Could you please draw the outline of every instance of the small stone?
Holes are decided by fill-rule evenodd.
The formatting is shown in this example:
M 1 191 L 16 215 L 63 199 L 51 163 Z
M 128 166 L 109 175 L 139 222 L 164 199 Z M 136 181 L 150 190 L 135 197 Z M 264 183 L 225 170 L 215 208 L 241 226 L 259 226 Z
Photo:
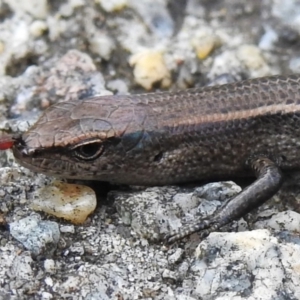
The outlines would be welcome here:
M 177 280 L 177 278 L 176 273 L 170 270 L 166 269 L 165 269 L 162 275 L 162 277 L 166 279 L 170 279 Z
M 295 57 L 291 59 L 289 63 L 289 68 L 291 71 L 291 72 L 295 73 L 299 73 L 300 71 L 300 57 Z
M 165 1 L 157 0 L 142 0 L 144 1 L 136 0 L 129 0 L 129 6 L 138 13 L 145 24 L 151 31 L 153 33 L 158 37 L 163 39 L 164 38 L 169 38 L 174 34 L 175 25 Z
M 66 18 L 71 17 L 74 12 L 74 10 L 72 6 L 70 5 L 69 0 L 68 2 L 61 5 L 59 11 L 59 13 L 61 16 Z
M 0 211 L 4 213 L 7 213 L 9 210 L 6 203 L 5 202 L 1 202 L 3 203 L 0 203 Z M 0 193 L 0 197 L 4 197 L 5 195 L 5 193 L 3 194 L 4 191 L 1 190 Z
M 180 248 L 178 248 L 173 254 L 168 257 L 168 260 L 170 264 L 173 264 L 179 261 L 182 257 L 184 253 L 184 250 Z
M 287 0 L 283 1 L 279 0 L 273 0 L 272 11 L 272 15 L 278 19 L 278 22 L 282 23 L 296 29 L 299 33 L 300 18 L 299 17 L 299 2 L 296 0 Z
M 197 298 L 192 297 L 185 295 L 178 295 L 177 297 L 176 295 L 176 300 L 196 300 Z
M 64 225 L 60 226 L 60 231 L 63 233 L 74 233 L 75 231 L 75 229 L 73 225 Z
M 72 18 L 76 12 L 74 12 L 75 9 L 80 8 L 85 5 L 85 1 L 83 0 L 67 0 L 69 1 L 64 1 L 59 4 L 57 12 L 55 16 L 57 20 L 58 21 L 61 17 L 66 18 Z
M 83 255 L 85 251 L 84 252 L 84 247 L 79 243 L 75 243 L 69 248 L 70 250 L 70 252 L 75 253 L 79 253 L 77 254 Z
M 109 60 L 111 56 L 112 51 L 115 49 L 115 45 L 113 40 L 107 35 L 102 33 L 97 32 L 92 35 L 89 39 L 89 47 L 92 52 L 97 55 L 106 60 Z
M 17 12 L 22 13 L 26 12 L 37 18 L 45 18 L 47 15 L 48 9 L 48 5 L 47 0 L 28 0 L 24 1 L 14 0 L 10 0 L 6 2 L 11 8 L 13 11 Z
M 30 255 L 29 256 L 29 252 L 25 252 L 15 258 L 12 265 L 11 270 L 12 273 L 16 278 L 26 280 L 31 280 L 33 276 L 33 271 L 31 266 L 33 263 L 33 261 Z
M 37 215 L 33 215 L 12 223 L 10 225 L 10 232 L 13 237 L 23 244 L 25 248 L 32 252 L 34 255 L 38 255 L 44 252 L 46 254 L 52 254 L 55 249 L 56 249 L 60 236 L 59 228 L 57 223 L 49 221 L 41 221 L 41 217 Z
M 50 273 L 54 273 L 56 269 L 55 262 L 53 259 L 46 259 L 44 262 L 44 268 L 46 272 Z
M 80 278 L 75 276 L 69 276 L 65 282 L 60 285 L 60 289 L 69 293 L 72 291 L 77 290 L 79 288 Z
M 242 64 L 241 63 L 238 59 L 236 54 L 236 50 L 226 50 L 215 56 L 208 75 L 208 78 L 213 79 L 227 73 L 229 73 L 233 76 L 235 76 L 240 73 L 243 68 Z
M 213 51 L 215 49 L 220 46 L 220 39 L 216 36 L 211 35 L 207 36 L 203 36 L 193 40 L 192 43 L 193 46 L 196 52 L 198 58 L 202 60 L 206 59 Z
M 195 192 L 198 197 L 203 198 L 209 201 L 215 201 L 213 200 L 223 201 L 227 199 L 229 199 L 233 197 L 242 191 L 242 188 L 233 182 L 231 181 L 225 181 L 223 182 L 214 182 L 206 184 L 200 187 L 196 188 Z
M 104 291 L 106 290 L 99 292 L 92 292 L 86 295 L 85 300 L 94 300 L 98 299 L 105 300 L 110 300 L 111 298 L 107 296 L 106 292 Z
M 125 0 L 108 0 L 110 1 L 104 0 L 95 0 L 96 3 L 97 1 L 106 12 L 114 12 L 119 11 L 126 7 L 128 3 L 127 2 L 129 1 Z
M 280 231 L 288 231 L 298 233 L 300 232 L 300 214 L 297 213 L 293 211 L 283 211 L 285 212 L 280 212 L 272 216 L 270 219 L 266 220 L 259 221 L 255 223 L 255 228 L 271 228 Z
M 51 277 L 46 277 L 45 280 L 46 285 L 50 286 L 51 288 L 53 285 L 53 281 Z
M 37 190 L 35 198 L 32 203 L 31 206 L 34 210 L 43 211 L 56 217 L 65 219 L 75 224 L 80 224 L 84 223 L 88 216 L 95 210 L 97 201 L 96 196 L 93 190 L 86 186 L 73 184 L 69 184 L 56 181 L 51 185 L 46 186 L 41 188 L 42 189 Z
M 245 66 L 250 72 L 251 73 L 251 77 L 261 77 L 265 76 L 270 75 L 270 69 L 262 55 L 260 50 L 257 46 L 253 45 L 243 45 L 238 48 L 237 52 L 237 56 L 238 58 Z
M 46 31 L 48 27 L 46 22 L 40 20 L 36 20 L 31 24 L 29 28 L 29 32 L 35 37 L 39 37 Z
M 43 292 L 41 298 L 42 300 L 46 300 L 54 298 L 53 297 L 53 295 L 47 292 Z
M 116 94 L 127 94 L 128 92 L 128 86 L 124 80 L 120 79 L 116 79 L 107 82 L 107 88 L 113 91 L 118 93 Z
M 279 37 L 277 32 L 273 29 L 271 28 L 267 28 L 265 32 L 261 38 L 259 42 L 259 47 L 260 49 L 269 51 L 274 49 L 275 43 L 278 42 Z
M 76 8 L 81 7 L 85 5 L 85 0 L 69 0 L 69 5 L 73 7 L 74 8 Z
M 162 52 L 158 51 L 150 50 L 147 50 L 137 53 L 130 58 L 129 62 L 131 66 L 134 66 L 134 72 L 133 70 L 135 81 L 139 84 L 145 89 L 150 90 L 155 83 L 160 82 L 162 88 L 166 88 L 170 86 L 171 82 L 171 78 L 170 71 L 167 69 Z

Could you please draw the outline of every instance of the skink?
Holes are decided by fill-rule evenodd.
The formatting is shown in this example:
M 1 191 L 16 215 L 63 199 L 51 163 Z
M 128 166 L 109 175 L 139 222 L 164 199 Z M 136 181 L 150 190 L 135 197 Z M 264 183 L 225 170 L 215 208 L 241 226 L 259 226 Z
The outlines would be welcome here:
M 225 85 L 182 91 L 123 96 L 97 96 L 80 101 L 60 102 L 47 109 L 35 125 L 16 140 L 13 147 L 14 156 L 20 164 L 34 171 L 65 178 L 106 181 L 119 184 L 138 185 L 167 185 L 202 180 L 223 178 L 256 176 L 257 179 L 218 211 L 215 215 L 171 233 L 166 238 L 170 242 L 200 230 L 202 237 L 234 220 L 238 219 L 273 196 L 279 189 L 283 181 L 282 171 L 300 170 L 300 75 L 259 78 Z

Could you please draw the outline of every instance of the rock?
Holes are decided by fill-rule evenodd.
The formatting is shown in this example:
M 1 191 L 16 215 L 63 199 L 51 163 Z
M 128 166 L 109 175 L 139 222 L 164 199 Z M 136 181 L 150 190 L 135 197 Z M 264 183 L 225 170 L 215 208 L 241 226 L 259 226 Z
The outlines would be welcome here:
M 60 236 L 59 228 L 57 223 L 49 221 L 42 221 L 38 215 L 32 215 L 32 216 L 10 223 L 10 232 L 13 237 L 23 244 L 25 248 L 29 250 L 32 254 L 36 256 L 42 254 L 47 255 L 51 255 L 55 250 L 57 246 Z
M 112 80 L 107 83 L 107 88 L 113 91 L 118 93 L 116 94 L 127 94 L 128 92 L 128 86 L 124 80 L 120 79 L 115 79 L 117 80 Z
M 49 273 L 55 273 L 56 268 L 55 263 L 56 262 L 52 259 L 46 259 L 44 262 L 44 267 L 46 272 Z
M 239 74 L 245 72 L 249 73 L 251 78 L 266 76 L 270 75 L 271 70 L 267 64 L 261 53 L 259 48 L 254 45 L 242 45 L 235 50 L 231 50 L 225 51 L 221 54 L 215 57 L 209 76 L 212 79 L 224 74 L 229 73 L 234 75 L 232 76 L 237 76 L 237 79 L 241 79 Z
M 75 224 L 80 224 L 84 223 L 88 216 L 95 210 L 97 202 L 95 193 L 92 189 L 86 186 L 81 185 L 69 184 L 57 181 L 52 184 L 37 190 L 35 198 L 31 203 L 31 207 L 35 210 L 39 211 L 43 211 L 47 213 L 55 216 L 69 221 Z
M 159 82 L 162 88 L 167 88 L 171 83 L 171 76 L 169 71 L 166 66 L 163 55 L 160 51 L 147 50 L 137 53 L 131 57 L 129 62 L 134 68 L 133 74 L 136 82 L 141 85 L 144 89 L 150 90 L 154 84 Z
M 32 269 L 31 265 L 33 265 L 33 261 L 30 255 L 27 255 L 29 254 L 25 252 L 15 258 L 12 265 L 11 270 L 11 274 L 15 277 L 22 280 L 31 280 L 34 274 Z
M 63 225 L 61 226 L 60 227 L 60 232 L 65 233 L 71 233 L 71 234 L 75 233 L 75 229 L 73 225 Z
M 111 94 L 106 89 L 104 85 L 104 79 L 101 73 L 98 72 L 95 65 L 90 57 L 86 54 L 76 50 L 70 50 L 63 56 L 59 58 L 53 58 L 48 61 L 49 66 L 43 68 L 35 67 L 28 68 L 25 73 L 18 77 L 13 84 L 15 85 L 15 90 L 11 93 L 15 92 L 14 103 L 10 110 L 12 114 L 18 115 L 33 107 L 40 109 L 45 109 L 50 105 L 59 101 L 67 101 L 71 99 L 80 99 L 97 95 L 106 94 Z M 70 86 L 70 81 L 73 84 Z M 36 114 L 35 118 L 39 115 Z
M 162 38 L 168 38 L 172 36 L 174 31 L 174 23 L 167 8 L 167 1 L 155 0 L 146 0 L 142 1 L 138 0 L 129 0 L 129 6 L 133 9 L 138 12 L 141 17 L 143 21 L 147 26 L 157 37 Z
M 168 262 L 169 260 L 170 264 L 174 264 L 178 262 L 181 258 L 182 260 L 182 257 L 184 253 L 184 251 L 182 249 L 178 248 L 173 254 L 168 257 Z
M 107 35 L 99 32 L 96 32 L 90 36 L 89 41 L 89 47 L 92 52 L 102 58 L 106 60 L 109 60 L 111 56 L 112 52 L 115 48 L 115 44 L 113 40 Z
M 259 48 L 254 45 L 241 45 L 237 51 L 237 56 L 240 61 L 244 64 L 246 68 L 249 72 L 251 77 L 255 78 L 257 77 L 261 77 L 271 75 L 270 73 L 270 69 L 268 65 L 263 57 L 261 52 Z
M 279 37 L 277 32 L 273 29 L 269 27 L 267 27 L 265 32 L 261 38 L 259 42 L 259 48 L 263 50 L 273 50 L 276 42 L 278 42 Z
M 25 12 L 31 14 L 33 17 L 38 18 L 45 18 L 47 15 L 48 9 L 48 5 L 47 0 L 30 0 L 19 2 L 21 1 L 15 0 L 5 0 L 7 3 L 11 8 L 13 10 L 17 13 L 23 13 Z
M 47 292 L 43 292 L 41 296 L 41 299 L 44 300 L 53 299 L 53 295 Z
M 290 68 L 291 72 L 295 73 L 299 73 L 300 71 L 300 57 L 293 57 L 290 61 L 289 66 L 289 70 Z
M 198 58 L 202 60 L 207 58 L 213 51 L 214 50 L 221 45 L 221 43 L 220 39 L 216 36 L 212 34 L 208 35 L 203 34 L 201 37 L 201 35 L 196 38 L 195 37 L 192 41 L 192 44 L 196 52 Z
M 270 219 L 258 221 L 254 224 L 254 228 L 270 228 L 279 231 L 287 231 L 291 232 L 298 233 L 300 232 L 300 214 L 297 213 L 293 211 L 283 211 L 285 212 L 280 212 L 273 215 Z
M 35 20 L 30 26 L 29 30 L 31 34 L 35 37 L 40 37 L 47 29 L 47 23 L 43 21 L 39 20 Z
M 199 188 L 192 189 L 180 190 L 176 187 L 149 188 L 141 192 L 125 193 L 116 193 L 112 192 L 110 196 L 114 201 L 119 214 L 125 224 L 131 226 L 135 233 L 142 237 L 152 240 L 162 239 L 166 234 L 183 226 L 183 222 L 186 223 L 195 222 L 203 217 L 213 214 L 221 204 L 224 201 L 229 199 L 233 196 L 240 192 L 241 188 L 236 185 L 232 182 L 216 182 L 218 183 L 209 184 Z
M 119 11 L 126 7 L 127 5 L 128 0 L 112 0 L 108 1 L 104 0 L 96 0 L 96 2 L 100 3 L 101 7 L 107 12 L 114 12 Z
M 272 7 L 272 15 L 279 19 L 281 22 L 292 27 L 296 29 L 298 28 L 298 32 L 300 32 L 299 28 L 300 22 L 300 15 L 299 11 L 300 7 L 299 2 L 294 0 L 287 0 L 283 2 L 279 0 L 273 0 L 274 4 Z
M 193 286 L 189 280 L 184 281 L 183 284 L 193 290 L 192 295 L 199 298 L 210 299 L 236 299 L 242 294 L 248 297 L 239 299 L 273 299 L 279 297 L 278 291 L 290 293 L 289 290 L 293 290 L 293 294 L 297 299 L 300 295 L 299 280 L 297 268 L 300 256 L 300 249 L 297 245 L 290 243 L 282 244 L 266 230 L 257 230 L 249 232 L 229 233 L 213 233 L 204 241 L 198 247 L 195 254 L 196 258 L 191 268 Z M 286 260 L 293 261 L 293 264 L 286 264 Z

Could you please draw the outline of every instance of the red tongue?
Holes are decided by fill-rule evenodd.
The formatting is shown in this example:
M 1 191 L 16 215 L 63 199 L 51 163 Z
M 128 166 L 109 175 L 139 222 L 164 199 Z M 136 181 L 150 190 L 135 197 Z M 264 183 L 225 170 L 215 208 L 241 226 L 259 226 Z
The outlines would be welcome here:
M 6 150 L 12 148 L 12 147 L 14 144 L 15 140 L 12 135 L 8 135 L 0 137 L 0 150 Z

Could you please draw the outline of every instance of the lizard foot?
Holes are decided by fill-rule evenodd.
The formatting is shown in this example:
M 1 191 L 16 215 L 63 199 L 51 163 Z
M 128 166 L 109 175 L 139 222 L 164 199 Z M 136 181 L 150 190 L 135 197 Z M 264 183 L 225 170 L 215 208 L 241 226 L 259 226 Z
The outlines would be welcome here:
M 165 237 L 167 243 L 172 243 L 187 236 L 192 234 L 193 233 L 201 231 L 200 234 L 200 238 L 203 239 L 208 236 L 211 232 L 216 231 L 221 227 L 221 224 L 215 222 L 211 220 L 201 220 L 203 221 L 199 222 L 189 225 L 183 227 L 176 231 L 174 231 L 169 234 Z

